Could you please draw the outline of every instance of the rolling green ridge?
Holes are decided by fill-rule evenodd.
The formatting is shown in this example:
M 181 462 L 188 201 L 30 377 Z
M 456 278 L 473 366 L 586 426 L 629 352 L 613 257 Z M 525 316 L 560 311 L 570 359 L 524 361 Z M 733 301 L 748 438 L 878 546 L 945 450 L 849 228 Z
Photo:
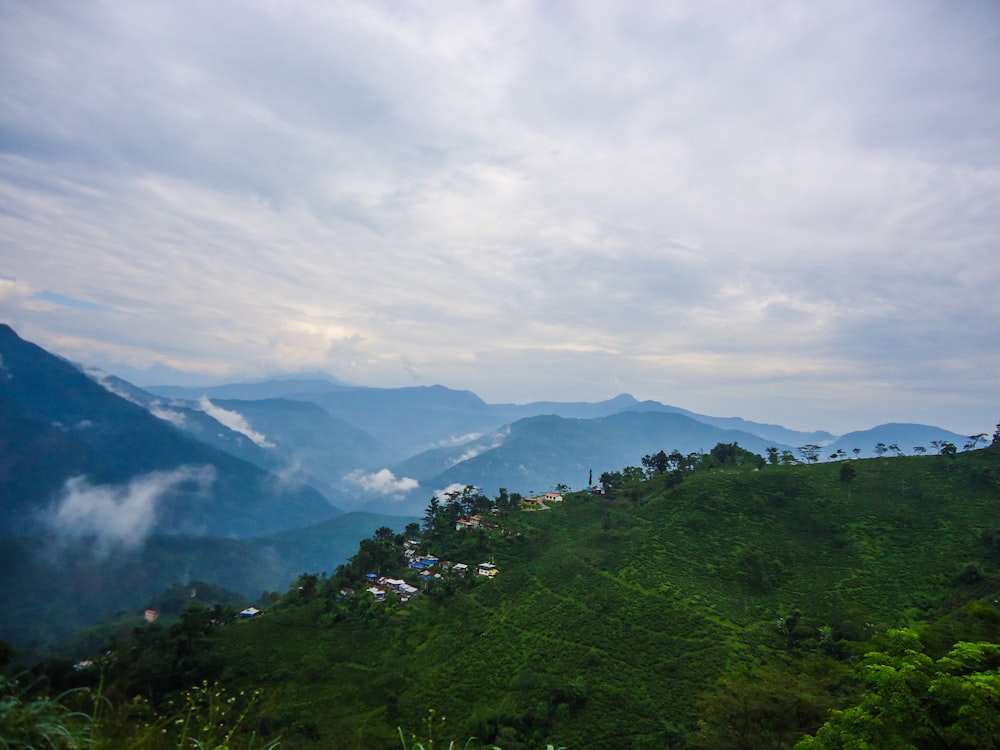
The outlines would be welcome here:
M 276 605 L 254 620 L 213 628 L 206 637 L 204 669 L 188 676 L 220 680 L 230 689 L 263 688 L 269 697 L 258 725 L 291 748 L 399 747 L 398 727 L 408 733 L 503 746 L 764 748 L 791 746 L 820 727 L 834 709 L 867 698 L 855 664 L 891 628 L 910 626 L 933 664 L 959 639 L 1000 642 L 1000 486 L 1000 447 L 943 456 L 881 458 L 795 466 L 703 461 L 694 472 L 624 472 L 633 477 L 608 497 L 575 492 L 549 510 L 503 513 L 497 530 L 454 532 L 445 524 L 430 525 L 422 535 L 423 550 L 473 565 L 491 559 L 500 571 L 495 578 L 439 581 L 410 602 L 373 602 L 360 579 L 375 550 L 397 551 L 390 536 L 363 544 L 356 558 L 332 577 L 302 577 Z M 126 660 L 120 666 L 123 686 L 135 672 Z M 344 599 L 339 590 L 348 583 L 358 592 Z

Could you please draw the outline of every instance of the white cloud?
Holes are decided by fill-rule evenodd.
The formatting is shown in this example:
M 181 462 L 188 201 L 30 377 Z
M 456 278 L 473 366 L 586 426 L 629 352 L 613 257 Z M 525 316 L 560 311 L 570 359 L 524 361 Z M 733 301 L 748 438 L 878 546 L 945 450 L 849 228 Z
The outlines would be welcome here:
M 468 485 L 459 483 L 452 483 L 444 488 L 434 491 L 432 494 L 442 502 L 446 502 L 448 498 L 448 495 L 453 494 L 461 495 Z
M 477 432 L 472 432 L 464 435 L 456 436 L 449 436 L 448 438 L 437 441 L 429 447 L 433 448 L 452 447 L 473 441 L 481 437 L 483 433 Z
M 263 448 L 269 448 L 274 447 L 274 443 L 270 442 L 262 433 L 254 430 L 244 416 L 237 412 L 225 409 L 215 404 L 206 396 L 202 396 L 198 402 L 200 409 L 221 424 L 234 431 L 244 435 L 257 445 Z
M 477 442 L 469 446 L 469 448 L 460 455 L 450 460 L 450 465 L 454 465 L 474 458 L 481 454 L 493 449 L 499 447 L 510 433 L 510 427 L 506 426 L 489 435 L 487 439 Z
M 77 537 L 97 537 L 103 550 L 115 544 L 133 547 L 140 545 L 155 524 L 159 504 L 164 497 L 186 484 L 193 483 L 197 495 L 206 494 L 215 477 L 214 466 L 180 467 L 171 471 L 153 472 L 135 477 L 125 485 L 92 485 L 84 476 L 67 479 L 57 503 L 46 516 L 46 522 L 59 534 Z
M 345 481 L 355 484 L 366 491 L 388 496 L 400 497 L 419 487 L 419 482 L 415 479 L 407 477 L 397 478 L 392 471 L 386 467 L 376 472 L 366 473 L 361 470 L 354 471 L 344 477 Z
M 182 412 L 166 407 L 158 400 L 153 400 L 145 404 L 123 388 L 117 387 L 108 374 L 99 368 L 91 366 L 85 366 L 84 371 L 89 377 L 111 393 L 132 403 L 147 409 L 152 415 L 177 427 L 183 428 L 185 424 L 185 416 Z
M 155 417 L 168 422 L 182 429 L 185 425 L 186 419 L 184 414 L 178 410 L 169 408 L 165 406 L 159 400 L 154 400 L 149 404 L 148 409 Z
M 607 398 L 609 385 L 705 412 L 731 411 L 767 421 L 789 414 L 801 426 L 849 429 L 871 412 L 867 394 L 890 378 L 902 393 L 914 368 L 928 373 L 924 397 L 883 401 L 898 422 L 929 418 L 969 430 L 994 397 L 980 379 L 956 379 L 948 363 L 965 358 L 970 373 L 993 371 L 1000 318 L 993 300 L 1000 273 L 994 246 L 1000 223 L 1000 52 L 993 35 L 1000 13 L 992 3 L 946 4 L 910 1 L 722 5 L 702 2 L 373 4 L 242 4 L 236 30 L 228 3 L 191 6 L 155 1 L 138 5 L 6 3 L 0 9 L 0 125 L 6 135 L 0 166 L 0 250 L 8 277 L 0 279 L 0 315 L 23 335 L 73 359 L 141 370 L 160 367 L 230 379 L 323 369 L 352 383 L 386 386 L 441 382 L 499 401 Z M 846 365 L 857 378 L 850 386 L 809 374 Z M 41 290 L 94 305 L 75 310 L 32 296 Z

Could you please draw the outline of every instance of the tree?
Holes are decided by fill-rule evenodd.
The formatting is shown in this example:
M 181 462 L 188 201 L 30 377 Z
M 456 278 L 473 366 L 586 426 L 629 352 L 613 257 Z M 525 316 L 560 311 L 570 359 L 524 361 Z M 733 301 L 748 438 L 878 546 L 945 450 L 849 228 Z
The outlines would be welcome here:
M 913 447 L 913 451 L 915 454 L 922 455 L 926 453 L 926 446 L 918 445 Z
M 699 459 L 697 467 L 709 469 L 722 466 L 739 466 L 748 465 L 758 468 L 764 465 L 764 460 L 760 455 L 739 446 L 737 442 L 727 443 L 719 442 L 711 449 L 709 453 Z
M 886 453 L 888 449 L 884 442 L 877 442 L 874 448 L 874 452 L 878 457 L 882 457 Z
M 430 531 L 434 530 L 441 511 L 441 504 L 436 495 L 431 498 L 429 505 L 424 514 L 424 526 L 425 530 Z
M 818 462 L 820 446 L 816 444 L 807 444 L 797 448 L 797 449 L 804 459 L 810 463 Z
M 648 454 L 640 460 L 649 475 L 665 473 L 668 469 L 669 465 L 669 459 L 666 453 L 662 449 L 658 453 L 650 455 Z
M 774 446 L 771 446 L 766 449 L 767 457 L 768 462 L 772 465 L 778 465 L 779 461 L 779 452 L 778 448 Z
M 385 526 L 381 526 L 374 531 L 373 539 L 380 544 L 393 544 L 396 535 L 392 528 Z
M 606 494 L 610 494 L 624 485 L 624 478 L 621 472 L 617 471 L 613 472 L 604 472 L 600 475 L 599 480 L 603 489 Z
M 869 652 L 859 664 L 857 671 L 866 688 L 855 705 L 844 710 L 831 712 L 831 717 L 816 733 L 797 744 L 795 750 L 830 750 L 848 748 L 875 750 L 883 748 L 949 748 L 953 750 L 972 750 L 976 748 L 1000 748 L 1000 644 L 959 642 L 943 657 L 936 661 L 926 654 L 915 630 L 905 628 L 890 631 L 883 636 L 884 647 L 880 650 Z
M 640 482 L 645 478 L 645 474 L 642 469 L 632 466 L 625 466 L 622 471 L 622 475 L 626 483 L 635 483 Z
M 975 450 L 980 442 L 985 442 L 986 433 L 979 433 L 979 434 L 969 436 L 968 441 L 964 446 L 963 450 Z

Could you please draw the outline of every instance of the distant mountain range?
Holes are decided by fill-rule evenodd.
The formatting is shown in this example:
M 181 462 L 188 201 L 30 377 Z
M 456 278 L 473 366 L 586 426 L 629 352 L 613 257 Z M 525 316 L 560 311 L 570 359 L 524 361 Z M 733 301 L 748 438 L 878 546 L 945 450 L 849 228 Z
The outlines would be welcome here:
M 245 537 L 323 521 L 340 513 L 311 486 L 281 481 L 258 465 L 194 438 L 191 434 L 146 409 L 107 390 L 71 364 L 18 337 L 9 326 L 0 326 L 0 493 L 0 536 L 58 531 L 75 534 L 112 535 L 126 542 L 153 532 Z
M 627 411 L 593 419 L 570 418 L 549 415 L 524 418 L 469 444 L 422 454 L 394 466 L 395 473 L 417 478 L 427 488 L 442 488 L 457 484 L 472 484 L 493 495 L 500 486 L 526 494 L 547 491 L 561 483 L 575 489 L 584 489 L 592 475 L 595 483 L 602 472 L 619 470 L 628 465 L 639 465 L 643 456 L 662 450 L 689 453 L 707 449 L 721 442 L 737 442 L 743 447 L 762 454 L 775 443 L 745 431 L 718 428 L 679 413 L 650 411 Z
M 943 440 L 962 445 L 964 437 L 936 427 L 917 425 L 887 425 L 839 437 L 823 430 L 801 431 L 740 418 L 707 416 L 654 401 L 640 401 L 626 393 L 601 402 L 536 402 L 525 404 L 488 404 L 472 392 L 449 389 L 441 385 L 392 389 L 359 387 L 314 378 L 307 380 L 284 380 L 202 389 L 156 386 L 147 390 L 194 409 L 204 398 L 242 415 L 276 445 L 264 454 L 298 466 L 302 477 L 324 491 L 339 506 L 381 512 L 418 512 L 432 497 L 455 485 L 473 485 L 490 494 L 500 487 L 524 494 L 549 490 L 559 484 L 581 489 L 589 477 L 640 463 L 642 456 L 659 451 L 705 452 L 718 442 L 733 442 L 763 455 L 770 446 L 801 459 L 800 446 L 817 445 L 823 458 L 839 449 L 864 457 L 874 456 L 876 443 L 930 447 L 931 440 Z M 300 444 L 291 430 L 278 425 L 290 417 L 289 401 L 313 404 L 340 425 L 349 425 L 367 437 L 341 435 L 341 447 L 333 452 Z M 235 394 L 245 397 L 239 401 L 222 398 Z
M 0 477 L 19 491 L 17 496 L 33 507 L 59 491 L 70 476 L 85 475 L 92 481 L 122 480 L 158 466 L 225 466 L 236 472 L 235 458 L 264 471 L 270 487 L 302 486 L 295 492 L 319 491 L 335 508 L 387 513 L 414 513 L 426 504 L 431 495 L 454 484 L 472 484 L 488 492 L 504 487 L 522 494 L 550 489 L 558 483 L 580 488 L 589 476 L 639 463 L 643 455 L 661 450 L 706 451 L 719 442 L 732 442 L 761 453 L 771 446 L 798 456 L 797 446 L 820 445 L 822 457 L 840 450 L 870 457 L 879 441 L 908 451 L 940 439 L 962 445 L 966 438 L 936 427 L 917 425 L 887 425 L 838 437 L 826 431 L 802 431 L 730 417 L 707 416 L 654 401 L 639 401 L 627 393 L 601 402 L 537 402 L 526 404 L 488 404 L 471 392 L 436 386 L 388 389 L 360 387 L 314 376 L 196 388 L 163 385 L 143 389 L 97 370 L 84 368 L 90 379 L 104 386 L 78 398 L 80 383 L 39 381 L 32 386 L 50 393 L 51 404 L 75 405 L 66 412 L 11 411 L 17 384 L 8 377 L 0 391 L 0 412 L 13 421 L 5 433 L 36 442 L 30 456 L 21 451 L 19 470 Z M 126 444 L 115 438 L 119 471 L 101 470 L 109 456 L 82 458 L 78 443 L 100 431 L 78 426 L 95 422 L 77 413 L 86 403 L 107 405 L 106 425 L 133 423 L 132 432 L 149 429 L 139 457 L 122 450 Z M 46 355 L 51 369 L 79 379 L 79 369 L 20 340 L 8 327 L 4 328 L 6 375 L 12 375 L 23 350 Z M 254 532 L 252 512 L 241 531 L 190 519 L 185 530 L 240 536 Z M 279 529 L 321 519 L 300 517 L 284 500 Z M 52 471 L 31 462 L 48 451 L 66 468 Z M 159 440 L 172 445 L 162 461 L 149 448 Z M 179 461 L 180 451 L 183 442 L 188 460 Z M 214 480 L 222 487 L 236 480 Z
M 965 437 L 931 426 L 890 424 L 839 437 L 823 431 L 806 432 L 734 418 L 712 417 L 624 394 L 602 402 L 488 404 L 473 393 L 436 386 L 392 389 L 359 387 L 322 379 L 288 379 L 194 389 L 165 386 L 144 389 L 95 369 L 77 366 L 22 339 L 8 326 L 0 324 L 0 537 L 10 542 L 0 560 L 0 604 L 40 602 L 48 591 L 116 585 L 115 596 L 96 596 L 72 621 L 94 619 L 102 607 L 121 608 L 169 578 L 192 577 L 242 591 L 281 583 L 290 570 L 333 570 L 378 525 L 400 528 L 423 511 L 432 496 L 455 486 L 473 485 L 492 495 L 501 487 L 527 495 L 563 485 L 579 489 L 605 472 L 640 465 L 643 456 L 660 450 L 693 453 L 731 442 L 763 455 L 770 446 L 794 455 L 803 444 L 822 446 L 822 454 L 874 455 L 878 442 L 908 452 L 944 440 L 962 447 Z M 78 563 L 44 575 L 36 563 L 54 549 L 77 549 Z M 283 531 L 297 541 L 276 552 L 276 542 L 246 541 Z M 342 510 L 366 511 L 341 521 Z

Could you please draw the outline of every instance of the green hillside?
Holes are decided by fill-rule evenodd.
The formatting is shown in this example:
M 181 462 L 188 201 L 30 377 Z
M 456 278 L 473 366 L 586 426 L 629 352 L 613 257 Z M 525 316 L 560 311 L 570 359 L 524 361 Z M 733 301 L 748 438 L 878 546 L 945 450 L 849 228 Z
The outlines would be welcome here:
M 829 709 L 868 700 L 857 659 L 884 643 L 881 633 L 905 625 L 916 629 L 930 660 L 941 659 L 957 639 L 1000 642 L 1000 486 L 1000 447 L 945 456 L 884 458 L 797 466 L 769 465 L 725 449 L 697 460 L 697 467 L 648 474 L 634 469 L 610 496 L 574 493 L 545 511 L 501 512 L 495 530 L 454 532 L 446 519 L 424 531 L 421 550 L 473 565 L 490 559 L 499 573 L 493 578 L 446 575 L 427 584 L 407 571 L 408 579 L 431 590 L 403 604 L 392 595 L 379 604 L 364 589 L 363 572 L 379 563 L 383 574 L 400 574 L 401 538 L 386 534 L 364 542 L 353 562 L 331 577 L 303 577 L 274 608 L 254 620 L 213 628 L 204 641 L 207 656 L 187 678 L 220 679 L 230 690 L 264 688 L 259 727 L 290 748 L 399 748 L 400 736 L 463 742 L 469 737 L 505 748 L 556 746 L 599 748 L 788 748 L 826 721 Z M 136 663 L 122 659 L 118 685 L 135 687 Z M 949 747 L 977 747 L 976 740 L 952 739 Z M 344 599 L 339 591 L 349 583 L 357 593 Z

